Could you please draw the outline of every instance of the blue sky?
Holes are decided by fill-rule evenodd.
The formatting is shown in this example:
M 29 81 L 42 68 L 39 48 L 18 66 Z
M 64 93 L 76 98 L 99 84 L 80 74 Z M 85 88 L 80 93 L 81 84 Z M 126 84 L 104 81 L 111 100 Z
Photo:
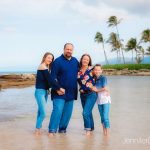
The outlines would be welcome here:
M 123 19 L 120 25 L 119 24 L 120 37 L 124 39 L 125 43 L 131 37 L 136 37 L 140 38 L 141 32 L 145 29 L 150 28 L 150 0 L 121 0 L 74 0 L 54 0 L 56 1 L 48 0 L 7 0 L 3 1 L 0 1 L 0 71 L 21 70 L 35 70 L 41 60 L 43 54 L 47 51 L 52 52 L 57 58 L 63 51 L 63 45 L 67 42 L 71 42 L 75 45 L 74 56 L 80 58 L 82 54 L 87 53 L 91 55 L 93 59 L 93 63 L 104 61 L 104 57 L 101 45 L 94 42 L 94 37 L 96 32 L 99 31 L 103 34 L 104 38 L 108 38 L 109 33 L 116 30 L 112 28 L 108 28 L 106 22 L 109 16 L 115 15 L 119 18 Z M 106 45 L 107 54 L 110 59 L 116 56 L 115 53 L 110 52 L 110 47 Z M 126 53 L 127 58 L 131 53 Z

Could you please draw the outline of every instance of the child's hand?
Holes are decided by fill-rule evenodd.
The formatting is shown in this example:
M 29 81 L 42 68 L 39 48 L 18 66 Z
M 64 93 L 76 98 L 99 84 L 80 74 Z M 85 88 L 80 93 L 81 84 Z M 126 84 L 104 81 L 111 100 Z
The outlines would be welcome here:
M 98 89 L 97 88 L 93 86 L 92 89 L 92 91 L 97 92 L 98 92 Z
M 105 93 L 106 96 L 110 96 L 109 92 L 107 90 Z
M 108 93 L 109 93 L 109 91 L 107 87 L 103 89 L 105 90 L 104 91 Z

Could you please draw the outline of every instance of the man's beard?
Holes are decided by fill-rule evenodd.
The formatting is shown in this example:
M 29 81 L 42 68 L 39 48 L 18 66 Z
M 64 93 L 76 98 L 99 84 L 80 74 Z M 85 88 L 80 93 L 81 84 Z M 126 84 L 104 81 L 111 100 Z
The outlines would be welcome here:
M 73 56 L 70 54 L 65 54 L 66 59 L 67 58 L 71 58 Z

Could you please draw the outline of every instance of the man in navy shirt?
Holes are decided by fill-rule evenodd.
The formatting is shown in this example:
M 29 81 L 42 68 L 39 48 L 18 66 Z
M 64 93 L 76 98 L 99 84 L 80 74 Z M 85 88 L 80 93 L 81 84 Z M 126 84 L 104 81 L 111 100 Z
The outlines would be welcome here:
M 64 52 L 60 57 L 56 58 L 56 59 L 53 64 L 51 70 L 51 74 L 52 80 L 53 80 L 57 81 L 58 85 L 57 87 L 53 86 L 52 89 L 51 94 L 51 98 L 53 101 L 53 109 L 50 120 L 49 127 L 49 134 L 50 136 L 57 132 L 57 129 L 59 129 L 59 133 L 66 133 L 66 129 L 69 123 L 71 116 L 73 108 L 73 102 L 76 98 L 77 100 L 77 90 L 78 92 L 77 85 L 77 75 L 79 64 L 76 58 L 74 57 L 72 57 L 74 45 L 70 43 L 66 43 L 64 46 Z

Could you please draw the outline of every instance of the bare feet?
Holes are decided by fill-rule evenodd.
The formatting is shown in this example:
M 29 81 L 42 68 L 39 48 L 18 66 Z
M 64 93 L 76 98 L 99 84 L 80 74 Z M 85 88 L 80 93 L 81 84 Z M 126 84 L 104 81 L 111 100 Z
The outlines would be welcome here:
M 92 134 L 92 132 L 90 131 L 86 131 L 86 136 L 91 136 Z
M 40 129 L 36 129 L 34 133 L 36 136 L 42 135 L 41 134 L 41 130 Z
M 52 137 L 56 134 L 52 133 L 48 133 L 49 138 L 50 137 Z
M 109 135 L 109 129 L 108 128 L 104 128 L 104 133 L 103 131 L 104 135 L 104 136 L 108 137 Z

